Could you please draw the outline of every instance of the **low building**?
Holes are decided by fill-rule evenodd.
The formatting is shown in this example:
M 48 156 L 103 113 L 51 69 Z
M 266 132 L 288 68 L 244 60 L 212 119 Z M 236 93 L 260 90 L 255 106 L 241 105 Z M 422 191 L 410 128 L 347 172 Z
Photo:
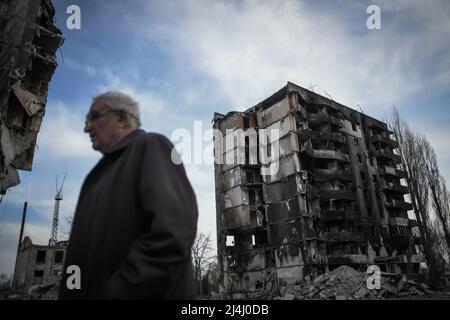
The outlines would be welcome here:
M 54 283 L 58 285 L 62 277 L 64 262 L 67 246 L 67 241 L 63 241 L 57 242 L 55 246 L 33 244 L 31 239 L 29 237 L 25 237 L 20 246 L 16 261 L 13 282 L 13 287 L 18 290 L 22 291 L 26 293 L 33 285 L 50 284 Z

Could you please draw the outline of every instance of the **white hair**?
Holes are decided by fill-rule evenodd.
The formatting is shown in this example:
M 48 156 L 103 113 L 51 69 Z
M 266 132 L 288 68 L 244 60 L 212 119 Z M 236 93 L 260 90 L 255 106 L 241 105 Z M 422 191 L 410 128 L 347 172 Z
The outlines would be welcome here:
M 110 91 L 99 95 L 94 97 L 92 103 L 93 104 L 100 100 L 107 102 L 108 106 L 115 110 L 122 110 L 127 114 L 127 118 L 129 123 L 133 129 L 138 129 L 141 125 L 139 104 L 132 98 L 129 95 L 119 92 Z

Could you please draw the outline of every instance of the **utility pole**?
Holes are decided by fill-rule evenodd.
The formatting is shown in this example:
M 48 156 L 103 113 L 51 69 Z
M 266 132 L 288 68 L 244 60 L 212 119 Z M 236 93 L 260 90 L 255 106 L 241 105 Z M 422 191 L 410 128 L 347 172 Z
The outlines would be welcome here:
M 21 227 L 20 232 L 18 245 L 17 254 L 19 253 L 20 248 L 23 238 L 23 234 L 26 217 L 27 206 L 27 202 L 24 202 L 22 217 Z
M 15 264 L 14 269 L 13 282 L 16 278 L 16 276 L 17 262 L 20 250 L 21 245 L 23 238 L 24 227 L 26 219 L 27 206 L 27 202 L 24 202 L 23 210 L 22 215 L 21 229 L 20 230 L 18 245 L 17 251 Z

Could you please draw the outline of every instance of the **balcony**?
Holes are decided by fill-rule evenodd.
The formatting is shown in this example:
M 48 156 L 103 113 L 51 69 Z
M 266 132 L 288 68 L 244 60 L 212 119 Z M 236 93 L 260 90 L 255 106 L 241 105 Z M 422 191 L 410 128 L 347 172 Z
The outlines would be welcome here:
M 405 218 L 390 218 L 389 220 L 389 224 L 395 226 L 408 226 L 409 224 L 409 219 Z
M 335 116 L 326 114 L 322 112 L 318 112 L 320 113 L 310 113 L 308 117 L 308 121 L 312 124 L 330 123 L 340 127 L 343 127 L 343 125 L 340 118 L 339 118 Z
M 394 154 L 391 150 L 385 149 L 377 149 L 379 150 L 375 150 L 375 156 L 378 158 L 390 160 L 394 160 L 396 162 L 400 163 L 401 161 L 401 157 L 398 155 Z
M 409 193 L 409 189 L 407 186 L 399 185 L 401 184 L 388 183 L 384 183 L 386 184 L 382 184 L 382 189 L 387 192 L 393 192 L 402 194 L 406 194 Z
M 391 235 L 389 239 L 390 239 L 391 245 L 404 247 L 404 248 L 409 246 L 411 237 L 407 234 L 394 234 L 396 235 Z
M 352 200 L 356 200 L 356 193 L 351 191 L 345 190 L 319 190 L 319 197 L 322 199 L 335 199 L 333 200 L 341 199 Z
M 312 131 L 310 135 L 311 139 L 316 140 L 330 140 L 341 144 L 345 144 L 346 142 L 346 138 L 341 134 L 328 132 L 324 132 Z
M 368 263 L 367 256 L 365 255 L 350 254 L 346 254 L 344 255 L 328 255 L 328 264 L 331 265 L 335 265 L 354 264 L 366 264 Z
M 424 256 L 419 254 L 416 254 L 411 256 L 411 262 L 414 263 L 420 263 L 425 262 L 425 258 Z
M 388 135 L 384 134 L 376 134 L 370 137 L 370 139 L 371 142 L 379 142 L 392 147 L 393 148 L 398 148 L 399 146 L 398 142 L 390 138 Z
M 330 150 L 314 150 L 313 152 L 313 156 L 316 158 L 331 159 L 339 160 L 337 161 L 349 162 L 349 156 L 346 154 L 338 151 Z
M 387 208 L 391 208 L 408 210 L 412 210 L 412 205 L 402 200 L 393 200 L 391 201 L 386 201 L 385 203 Z
M 340 232 L 326 232 L 325 235 L 325 239 L 329 242 L 360 242 L 364 240 L 364 239 L 361 233 L 342 231 Z
M 324 220 L 328 221 L 345 220 L 352 219 L 353 217 L 351 212 L 350 211 L 342 210 L 321 210 L 321 212 L 320 217 Z
M 302 129 L 297 131 L 298 137 L 300 141 L 305 141 L 311 138 L 311 129 Z
M 418 223 L 417 220 L 409 219 L 409 227 L 413 228 L 414 227 L 418 227 Z
M 407 176 L 406 172 L 402 170 L 396 169 L 394 167 L 386 166 L 380 166 L 379 169 L 380 174 L 382 175 L 386 175 L 393 176 L 401 178 L 406 178 Z
M 400 177 L 401 178 L 407 178 L 407 172 L 403 170 L 399 169 L 396 169 L 396 176 Z
M 352 181 L 352 175 L 350 170 L 329 169 L 315 169 L 314 173 L 316 177 L 316 181 L 325 181 L 333 179 L 339 179 L 348 181 Z
M 297 118 L 303 120 L 307 119 L 307 113 L 304 107 L 297 103 L 295 107 L 291 109 L 291 111 L 290 112 L 294 114 Z

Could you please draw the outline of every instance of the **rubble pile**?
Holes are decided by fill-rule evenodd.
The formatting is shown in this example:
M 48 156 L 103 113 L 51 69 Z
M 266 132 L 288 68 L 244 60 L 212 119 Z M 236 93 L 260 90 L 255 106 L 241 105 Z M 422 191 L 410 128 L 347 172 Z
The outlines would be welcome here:
M 397 274 L 381 273 L 381 284 L 380 289 L 368 289 L 367 282 L 368 274 L 360 272 L 348 266 L 340 266 L 340 267 L 326 274 L 321 275 L 313 280 L 312 283 L 307 283 L 300 286 L 284 287 L 280 288 L 280 296 L 274 298 L 278 300 L 306 300 L 315 299 L 338 300 L 381 299 L 386 299 L 400 297 L 419 295 L 425 295 L 431 293 L 428 287 L 413 280 L 409 280 L 404 276 Z
M 35 285 L 31 286 L 28 291 L 24 292 L 23 288 L 19 289 L 8 288 L 0 291 L 0 300 L 57 300 L 58 298 L 59 286 L 59 282 L 50 282 L 45 284 Z

